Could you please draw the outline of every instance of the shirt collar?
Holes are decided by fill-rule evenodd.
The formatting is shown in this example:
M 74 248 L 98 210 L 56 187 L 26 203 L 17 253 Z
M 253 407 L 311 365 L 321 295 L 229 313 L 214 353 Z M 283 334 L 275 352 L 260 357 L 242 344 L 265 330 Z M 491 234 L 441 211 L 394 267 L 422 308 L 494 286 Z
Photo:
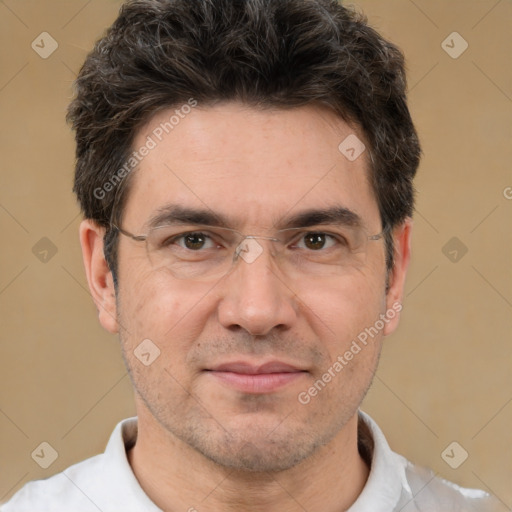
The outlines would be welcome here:
M 359 410 L 359 422 L 366 424 L 367 429 L 359 429 L 359 432 L 369 431 L 373 440 L 373 452 L 371 456 L 371 465 L 369 477 L 363 490 L 348 512 L 366 512 L 370 510 L 374 512 L 388 512 L 393 509 L 399 501 L 403 491 L 410 491 L 409 485 L 407 481 L 403 459 L 392 451 L 388 444 L 384 435 L 378 426 L 367 413 Z
M 103 474 L 108 475 L 116 475 L 108 489 L 109 496 L 114 496 L 122 502 L 125 511 L 143 510 L 149 512 L 161 512 L 161 509 L 156 506 L 145 493 L 135 476 L 129 462 L 127 452 L 135 443 L 137 436 L 137 417 L 132 417 L 124 420 L 117 424 L 108 442 L 103 460 Z M 102 508 L 100 503 L 97 504 Z
M 370 448 L 371 464 L 370 473 L 363 491 L 347 512 L 388 512 L 394 508 L 399 501 L 403 491 L 411 491 L 406 476 L 404 459 L 391 450 L 383 433 L 374 420 L 366 413 L 359 411 L 359 425 L 364 424 L 367 428 L 359 428 L 359 444 Z M 161 511 L 143 491 L 132 470 L 128 460 L 127 452 L 135 443 L 137 436 L 137 417 L 124 420 L 119 423 L 114 430 L 106 448 L 104 462 L 106 474 L 118 475 L 114 484 L 116 488 L 109 491 L 114 492 L 119 496 L 124 496 L 126 504 L 151 512 Z M 360 437 L 368 436 L 368 431 L 372 439 L 365 439 Z

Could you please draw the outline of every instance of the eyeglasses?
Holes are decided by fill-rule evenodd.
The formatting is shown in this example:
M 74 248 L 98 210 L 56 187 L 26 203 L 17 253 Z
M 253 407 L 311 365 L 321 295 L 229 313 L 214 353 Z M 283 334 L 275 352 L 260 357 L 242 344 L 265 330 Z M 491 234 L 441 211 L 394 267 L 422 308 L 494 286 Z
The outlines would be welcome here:
M 154 270 L 167 270 L 177 279 L 201 280 L 218 279 L 230 272 L 237 262 L 241 260 L 250 265 L 261 257 L 267 246 L 270 254 L 285 275 L 296 278 L 311 276 L 335 276 L 365 265 L 368 252 L 368 242 L 382 240 L 385 230 L 375 235 L 368 235 L 367 231 L 361 227 L 342 225 L 307 228 L 288 228 L 277 231 L 270 236 L 246 235 L 230 228 L 206 226 L 185 226 L 181 224 L 154 227 L 145 235 L 135 235 L 115 225 L 111 226 L 125 236 L 137 242 L 145 242 L 148 259 Z

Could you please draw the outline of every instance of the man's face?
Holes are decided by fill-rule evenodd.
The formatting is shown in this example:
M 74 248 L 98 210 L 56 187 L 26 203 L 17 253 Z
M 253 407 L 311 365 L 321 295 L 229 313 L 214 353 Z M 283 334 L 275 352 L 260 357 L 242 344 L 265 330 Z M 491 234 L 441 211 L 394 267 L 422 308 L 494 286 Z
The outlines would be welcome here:
M 354 340 L 392 306 L 386 293 L 385 245 L 382 239 L 367 242 L 365 257 L 340 269 L 317 273 L 295 261 L 290 248 L 284 247 L 277 257 L 275 240 L 255 239 L 262 250 L 255 259 L 239 257 L 223 276 L 196 275 L 178 264 L 176 273 L 148 254 L 146 244 L 121 235 L 119 245 L 119 281 L 117 315 L 124 354 L 136 391 L 139 413 L 150 414 L 167 432 L 222 466 L 253 470 L 276 470 L 290 468 L 333 439 L 354 415 L 372 380 L 384 335 L 395 322 L 380 330 L 336 371 L 332 365 L 349 350 Z M 205 109 L 195 108 L 139 163 L 128 197 L 121 228 L 135 234 L 147 234 L 149 220 L 166 209 L 199 211 L 224 218 L 229 227 L 247 235 L 274 237 L 278 229 L 305 212 L 343 208 L 356 214 L 363 232 L 372 236 L 382 231 L 377 203 L 368 181 L 368 152 L 351 162 L 337 147 L 349 134 L 361 134 L 326 110 L 312 107 L 261 112 L 235 103 Z M 141 148 L 155 129 L 172 116 L 174 109 L 157 114 L 139 133 L 132 147 Z M 159 348 L 161 354 L 147 367 L 133 353 L 144 339 L 144 358 L 151 359 Z M 306 393 L 331 368 L 331 379 L 316 393 Z M 204 240 L 192 239 L 192 243 L 178 250 L 196 251 Z M 322 249 L 321 245 L 305 246 L 303 240 L 295 241 L 302 251 Z M 335 221 L 319 226 L 318 231 L 337 228 Z M 254 376 L 263 370 L 272 374 Z

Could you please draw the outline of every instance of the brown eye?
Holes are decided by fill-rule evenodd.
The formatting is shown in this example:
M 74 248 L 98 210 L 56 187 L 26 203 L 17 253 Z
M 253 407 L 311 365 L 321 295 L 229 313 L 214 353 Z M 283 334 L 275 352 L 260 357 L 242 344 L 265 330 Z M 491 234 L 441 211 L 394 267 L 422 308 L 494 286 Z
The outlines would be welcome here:
M 203 249 L 209 237 L 201 233 L 191 233 L 182 236 L 181 238 L 183 246 L 188 249 L 193 250 L 198 250 Z
M 323 249 L 326 243 L 326 239 L 327 235 L 320 233 L 310 233 L 304 236 L 304 243 L 307 248 L 311 250 L 318 250 Z

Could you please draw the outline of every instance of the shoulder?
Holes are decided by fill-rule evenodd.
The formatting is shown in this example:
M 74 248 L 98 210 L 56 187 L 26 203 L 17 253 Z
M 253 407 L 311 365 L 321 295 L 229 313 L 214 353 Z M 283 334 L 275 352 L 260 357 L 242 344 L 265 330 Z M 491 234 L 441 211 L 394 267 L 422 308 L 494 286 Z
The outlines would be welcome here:
M 350 512 L 386 512 L 390 511 L 411 512 L 503 512 L 503 506 L 498 500 L 481 490 L 464 488 L 440 477 L 431 470 L 414 464 L 401 455 L 391 450 L 383 433 L 373 419 L 360 410 L 359 414 L 360 422 L 358 432 L 360 451 L 370 457 L 370 473 L 366 486 Z
M 482 490 L 462 487 L 436 475 L 432 470 L 415 465 L 400 455 L 395 454 L 405 471 L 405 479 L 407 484 L 402 494 L 398 509 L 404 512 L 420 511 L 429 512 L 501 512 L 504 508 L 498 500 Z
M 19 491 L 13 497 L 10 501 L 0 506 L 0 512 L 61 512 L 72 510 L 78 512 L 98 511 L 98 506 L 87 496 L 87 489 L 97 484 L 97 477 L 102 474 L 102 462 L 103 455 L 98 455 L 69 467 L 64 471 L 47 479 L 29 482 Z
M 120 422 L 113 431 L 104 453 L 83 461 L 68 468 L 63 472 L 44 480 L 34 481 L 27 484 L 8 502 L 0 507 L 0 512 L 87 512 L 91 511 L 116 512 L 155 511 L 159 510 L 144 493 L 131 469 L 127 456 L 127 451 L 135 442 L 137 434 L 137 418 L 130 418 Z

